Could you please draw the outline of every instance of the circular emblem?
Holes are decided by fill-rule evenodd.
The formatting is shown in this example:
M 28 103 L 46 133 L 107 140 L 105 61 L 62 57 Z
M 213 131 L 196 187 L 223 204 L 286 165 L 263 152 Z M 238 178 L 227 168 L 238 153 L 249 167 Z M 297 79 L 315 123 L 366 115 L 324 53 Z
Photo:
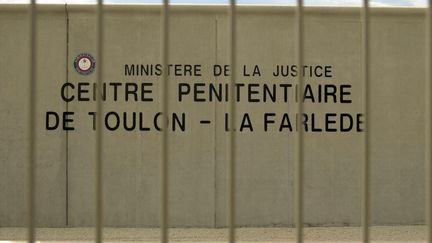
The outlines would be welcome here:
M 88 75 L 92 73 L 94 71 L 96 63 L 95 58 L 91 55 L 86 53 L 82 53 L 77 56 L 74 61 L 74 67 L 77 72 L 83 75 Z

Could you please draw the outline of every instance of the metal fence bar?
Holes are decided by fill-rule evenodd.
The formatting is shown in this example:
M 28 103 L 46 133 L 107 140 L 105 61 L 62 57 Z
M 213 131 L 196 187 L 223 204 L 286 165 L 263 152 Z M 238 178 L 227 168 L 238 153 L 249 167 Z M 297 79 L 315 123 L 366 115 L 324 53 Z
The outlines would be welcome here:
M 364 243 L 368 243 L 369 241 L 370 205 L 370 136 L 369 138 L 370 130 L 370 106 L 370 92 L 369 88 L 370 72 L 369 73 L 370 66 L 369 57 L 370 53 L 369 44 L 369 29 L 369 0 L 363 0 L 363 5 L 361 13 L 362 19 L 362 48 L 363 84 L 363 103 L 365 120 L 364 141 L 364 155 L 362 177 L 362 211 L 361 215 L 362 231 L 362 240 Z
M 297 157 L 295 163 L 295 215 L 296 237 L 296 242 L 301 243 L 303 242 L 303 169 L 304 153 L 303 138 L 304 138 L 302 122 L 303 120 L 303 75 L 302 71 L 300 71 L 298 75 L 298 121 L 297 148 Z M 297 0 L 296 17 L 297 42 L 297 46 L 296 50 L 297 54 L 297 65 L 299 70 L 302 70 L 304 53 L 303 52 L 303 39 L 304 35 L 303 14 L 303 0 Z
M 169 225 L 168 202 L 168 137 L 167 124 L 165 124 L 162 133 L 161 163 L 161 209 L 160 216 L 161 242 L 166 243 L 169 241 L 168 230 Z M 162 78 L 162 95 L 161 97 L 162 113 L 167 116 L 169 102 L 168 87 L 168 74 L 169 46 L 169 0 L 163 0 L 162 10 L 161 19 L 162 17 L 161 40 L 162 45 L 161 52 L 162 64 L 164 68 Z
M 96 189 L 95 220 L 95 241 L 99 243 L 103 241 L 103 153 L 102 149 L 103 145 L 103 137 L 102 125 L 103 127 L 102 116 L 103 109 L 102 102 L 102 96 L 97 97 L 97 118 L 96 141 L 96 149 L 95 184 Z M 103 71 L 103 60 L 104 28 L 104 11 L 103 0 L 97 0 L 96 16 L 97 18 L 97 37 L 96 41 L 97 45 L 97 56 L 99 60 L 98 62 L 97 75 L 97 82 L 98 92 L 100 93 L 102 89 Z
M 425 34 L 425 51 L 426 55 L 425 62 L 425 100 L 426 98 L 425 107 L 425 134 L 426 132 L 425 141 L 425 167 L 426 171 L 425 176 L 425 194 L 426 198 L 425 203 L 425 217 L 427 228 L 427 242 L 432 243 L 432 153 L 431 149 L 432 143 L 432 72 L 431 68 L 432 60 L 432 14 L 432 0 L 429 0 L 427 8 L 425 14 Z
M 36 196 L 36 132 L 36 96 L 37 66 L 37 7 L 36 0 L 31 0 L 30 5 L 30 53 L 29 92 L 30 92 L 29 99 L 29 124 L 28 122 L 29 135 L 28 142 L 29 142 L 28 165 L 28 241 L 31 243 L 35 242 L 35 234 Z
M 228 194 L 228 205 L 229 207 L 227 216 L 228 222 L 229 231 L 229 235 L 228 242 L 233 243 L 236 241 L 236 193 L 235 195 L 236 187 L 236 133 L 234 129 L 236 122 L 236 118 L 235 89 L 235 85 L 237 77 L 237 57 L 236 53 L 237 47 L 237 23 L 236 0 L 230 0 L 229 15 L 229 23 L 230 37 L 229 41 L 230 57 L 230 61 L 232 73 L 230 83 L 230 111 L 231 115 L 230 126 L 231 127 L 229 135 L 230 135 L 229 149 L 228 168 L 228 183 L 229 187 Z

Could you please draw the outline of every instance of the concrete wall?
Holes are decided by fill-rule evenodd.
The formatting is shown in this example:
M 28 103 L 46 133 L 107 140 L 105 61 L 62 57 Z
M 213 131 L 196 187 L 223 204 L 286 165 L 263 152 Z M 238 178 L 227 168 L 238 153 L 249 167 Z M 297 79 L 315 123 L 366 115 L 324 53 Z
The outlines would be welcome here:
M 73 69 L 74 58 L 81 53 L 96 53 L 94 12 L 91 6 L 44 6 L 40 8 L 38 55 L 37 220 L 40 227 L 92 226 L 94 213 L 94 133 L 88 112 L 96 110 L 94 102 L 65 102 L 59 97 L 62 83 L 95 82 L 95 73 L 83 77 Z M 424 221 L 424 15 L 421 9 L 378 9 L 373 11 L 371 27 L 372 69 L 371 85 L 372 177 L 372 219 L 374 224 L 416 224 Z M 194 102 L 189 98 L 182 102 L 176 101 L 176 85 L 180 82 L 229 82 L 228 78 L 212 77 L 212 64 L 229 64 L 228 25 L 224 7 L 178 7 L 173 8 L 170 35 L 170 63 L 203 64 L 203 77 L 170 77 L 170 111 L 188 114 L 187 131 L 169 133 L 170 225 L 175 226 L 220 227 L 225 225 L 226 203 L 226 173 L 228 133 L 224 131 L 225 112 L 229 109 L 227 102 Z M 267 112 L 296 114 L 296 102 L 254 103 L 240 102 L 237 113 L 248 112 L 256 123 L 254 132 L 240 132 L 237 141 L 237 173 L 238 225 L 245 226 L 293 225 L 293 189 L 295 132 L 263 131 L 262 113 Z M 25 6 L 1 5 L 0 10 L 0 193 L 0 226 L 24 226 L 26 217 L 26 168 L 28 105 L 28 23 Z M 104 136 L 104 218 L 106 226 L 146 227 L 159 225 L 160 133 L 156 131 L 105 131 Z M 362 134 L 358 132 L 305 133 L 305 222 L 312 225 L 357 225 L 360 221 Z M 306 83 L 352 84 L 352 104 L 305 104 L 305 111 L 321 115 L 327 112 L 362 113 L 361 44 L 361 26 L 359 8 L 312 8 L 306 11 L 305 28 L 305 64 L 333 65 L 333 78 L 305 78 Z M 124 76 L 124 64 L 160 63 L 160 12 L 157 6 L 108 6 L 106 16 L 104 82 L 153 82 L 155 102 L 104 101 L 104 111 L 140 111 L 149 115 L 160 111 L 159 89 L 160 77 Z M 276 64 L 295 64 L 295 36 L 293 7 L 240 7 L 238 29 L 238 65 L 260 65 L 262 77 L 239 77 L 239 82 L 295 83 L 295 79 L 275 78 L 270 74 Z M 46 131 L 45 126 L 45 111 L 75 111 L 75 131 Z M 200 119 L 211 119 L 211 125 L 199 124 Z
M 16 8 L 9 6 L 1 6 L 0 17 L 0 44 L 1 48 L 0 69 L 0 111 L 1 115 L 0 130 L 0 155 L 0 209 L 0 226 L 20 226 L 26 223 L 27 193 L 27 166 L 29 105 L 29 43 L 29 22 L 24 7 Z M 67 69 L 66 58 L 67 49 L 66 42 L 67 31 L 66 26 L 66 15 L 57 8 L 53 9 L 47 6 L 41 15 L 39 24 L 41 28 L 38 34 L 38 45 L 37 100 L 37 132 L 36 136 L 37 140 L 37 207 L 38 217 L 36 221 L 39 225 L 48 226 L 55 226 L 64 225 L 66 218 L 65 207 L 67 203 L 65 194 L 66 184 L 66 175 L 67 145 L 66 134 L 62 132 L 49 132 L 45 131 L 44 117 L 46 109 L 65 109 L 66 104 L 58 99 L 45 97 L 56 97 L 59 86 L 66 78 Z

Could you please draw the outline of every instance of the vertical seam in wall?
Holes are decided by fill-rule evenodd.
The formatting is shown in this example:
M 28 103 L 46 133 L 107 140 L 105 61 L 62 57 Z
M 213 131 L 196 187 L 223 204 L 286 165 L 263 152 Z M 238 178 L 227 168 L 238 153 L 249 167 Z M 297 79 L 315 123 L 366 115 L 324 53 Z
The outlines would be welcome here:
M 213 227 L 217 227 L 217 114 L 217 102 L 214 102 L 214 200 L 213 198 L 214 206 L 214 223 Z M 216 14 L 214 23 L 215 25 L 215 64 L 217 63 L 217 59 L 218 47 L 217 43 L 218 39 L 217 24 L 217 16 Z M 215 78 L 215 83 L 217 79 L 218 78 Z
M 70 132 L 66 131 L 66 166 L 65 175 L 66 201 L 65 209 L 66 219 L 66 226 L 69 226 L 69 182 L 68 178 L 69 156 L 69 133 Z M 66 82 L 68 82 L 69 72 L 69 20 L 67 4 L 65 4 L 66 22 Z M 67 113 L 69 110 L 69 106 L 67 101 L 66 103 L 66 109 Z M 66 89 L 67 94 L 68 96 L 68 89 Z

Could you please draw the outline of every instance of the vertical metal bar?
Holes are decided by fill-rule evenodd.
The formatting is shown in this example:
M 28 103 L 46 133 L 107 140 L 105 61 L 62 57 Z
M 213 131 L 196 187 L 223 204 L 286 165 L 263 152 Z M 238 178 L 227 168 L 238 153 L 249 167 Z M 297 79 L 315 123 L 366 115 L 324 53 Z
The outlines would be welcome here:
M 35 212 L 36 208 L 35 204 L 36 190 L 36 152 L 36 100 L 37 62 L 37 24 L 37 7 L 36 0 L 31 0 L 30 5 L 30 54 L 29 93 L 30 91 L 29 100 L 29 108 L 30 110 L 28 127 L 29 131 L 29 136 L 28 140 L 29 144 L 28 163 L 28 241 L 31 243 L 35 242 Z
M 161 243 L 167 243 L 169 240 L 168 229 L 169 225 L 168 204 L 168 154 L 168 137 L 167 124 L 165 124 L 162 132 L 161 165 L 161 210 L 160 215 Z M 169 49 L 169 0 L 163 0 L 162 13 L 162 26 L 161 32 L 162 36 L 162 45 L 161 52 L 162 64 L 164 68 L 162 78 L 162 93 L 161 97 L 162 113 L 166 116 L 168 112 L 169 105 L 168 84 L 168 71 Z
M 426 171 L 425 176 L 425 194 L 426 198 L 425 203 L 425 217 L 427 228 L 427 242 L 432 243 L 432 150 L 431 152 L 432 141 L 432 74 L 431 66 L 432 62 L 432 0 L 429 0 L 427 8 L 425 14 L 425 50 L 426 54 L 425 65 L 425 96 L 426 100 L 425 105 L 425 134 L 426 132 L 425 141 L 425 167 Z
M 370 205 L 370 136 L 369 138 L 370 130 L 370 92 L 369 87 L 370 73 L 369 58 L 370 54 L 369 43 L 370 39 L 369 32 L 370 31 L 369 24 L 369 0 L 363 0 L 362 14 L 362 50 L 363 84 L 363 103 L 365 120 L 364 141 L 364 156 L 362 176 L 362 212 L 361 216 L 362 228 L 362 240 L 364 243 L 368 243 L 369 241 Z
M 297 157 L 295 163 L 295 214 L 296 236 L 296 241 L 299 243 L 303 243 L 303 160 L 304 162 L 303 129 L 304 129 L 302 124 L 303 118 L 303 50 L 303 37 L 304 33 L 303 18 L 303 0 L 297 0 L 296 18 L 297 42 L 297 62 L 298 70 L 300 70 L 298 74 L 298 122 L 297 151 Z
M 103 134 L 102 125 L 103 127 L 102 116 L 103 109 L 102 102 L 102 97 L 98 95 L 97 100 L 97 113 L 96 117 L 97 121 L 96 138 L 96 164 L 95 168 L 96 176 L 95 174 L 96 198 L 95 231 L 96 235 L 94 240 L 99 243 L 103 241 L 103 160 L 103 153 L 102 149 L 103 145 L 103 140 L 102 138 Z M 97 18 L 97 37 L 96 41 L 97 45 L 97 56 L 99 60 L 98 62 L 97 75 L 97 82 L 98 92 L 100 93 L 102 89 L 103 71 L 103 56 L 104 21 L 104 17 L 103 0 L 97 0 L 96 16 Z
M 237 42 L 237 23 L 236 0 L 230 0 L 229 17 L 229 23 L 230 37 L 229 41 L 230 55 L 230 61 L 232 73 L 230 83 L 230 114 L 231 112 L 230 128 L 229 139 L 230 137 L 229 147 L 228 170 L 228 183 L 229 187 L 228 192 L 228 215 L 227 215 L 229 231 L 229 235 L 228 242 L 233 243 L 236 241 L 236 194 L 235 195 L 236 187 L 236 135 L 234 127 L 236 123 L 236 118 L 235 89 L 235 85 L 237 77 L 237 64 L 236 66 L 237 58 L 236 52 Z

